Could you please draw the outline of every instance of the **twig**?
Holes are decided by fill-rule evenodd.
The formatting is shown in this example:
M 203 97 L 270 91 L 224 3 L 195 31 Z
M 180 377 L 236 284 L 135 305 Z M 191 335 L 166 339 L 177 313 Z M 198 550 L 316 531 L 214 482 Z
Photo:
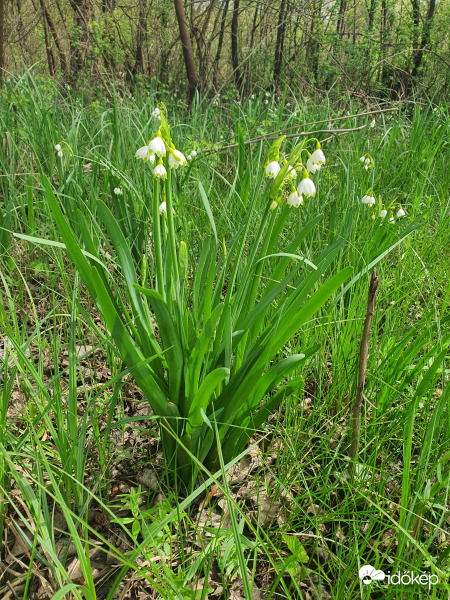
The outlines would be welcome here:
M 358 452 L 360 425 L 360 419 L 364 390 L 367 366 L 369 341 L 376 300 L 380 281 L 376 268 L 374 268 L 371 278 L 368 295 L 367 310 L 364 325 L 360 348 L 359 359 L 359 364 L 358 385 L 353 407 L 352 422 L 352 440 L 349 454 L 350 460 L 347 470 L 351 480 L 353 480 L 354 472 L 354 460 Z
M 277 139 L 281 135 L 289 131 L 312 125 L 317 125 L 323 123 L 327 123 L 370 115 L 378 113 L 398 111 L 398 107 L 372 110 L 361 113 L 318 121 L 300 124 L 288 128 L 275 131 L 249 140 L 245 140 L 243 144 L 250 144 L 265 140 Z M 364 125 L 357 128 L 351 129 L 345 129 L 333 130 L 329 129 L 310 132 L 304 132 L 286 135 L 287 138 L 311 135 L 318 133 L 346 133 L 364 128 L 368 125 Z M 238 146 L 238 143 L 228 145 L 215 148 L 211 148 L 204 151 L 203 154 L 207 154 L 233 148 Z
M 356 128 L 343 129 L 331 130 L 333 129 L 320 130 L 304 132 L 298 132 L 286 135 L 285 138 L 292 138 L 296 137 L 316 135 L 316 134 L 325 133 L 334 134 L 332 135 L 347 133 L 360 130 L 366 128 L 368 125 L 363 125 Z M 265 136 L 261 136 L 261 137 L 244 141 L 245 146 L 246 145 L 263 141 L 278 139 L 279 135 L 275 135 L 272 133 L 270 133 Z M 239 143 L 237 143 L 217 148 L 213 148 L 203 151 L 204 155 L 229 149 L 237 147 Z

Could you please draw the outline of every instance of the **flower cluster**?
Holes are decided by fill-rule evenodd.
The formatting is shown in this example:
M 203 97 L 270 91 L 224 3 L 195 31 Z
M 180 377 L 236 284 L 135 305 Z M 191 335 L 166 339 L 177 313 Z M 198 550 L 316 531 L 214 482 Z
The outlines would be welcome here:
M 315 140 L 317 142 L 315 151 L 311 154 L 303 148 L 300 153 L 305 151 L 307 155 L 306 168 L 301 160 L 293 166 L 285 159 L 282 167 L 279 162 L 279 152 L 278 147 L 273 148 L 270 153 L 264 168 L 265 176 L 272 179 L 276 179 L 283 167 L 286 171 L 283 181 L 290 185 L 290 193 L 286 202 L 288 206 L 294 207 L 298 207 L 304 203 L 304 198 L 314 197 L 316 193 L 316 187 L 309 174 L 313 174 L 322 168 L 326 161 L 326 159 L 319 142 Z M 297 186 L 294 185 L 294 181 L 301 172 L 302 177 Z M 270 207 L 273 211 L 278 204 L 278 201 L 273 201 Z
M 152 112 L 151 116 L 160 120 L 161 120 L 161 111 L 157 106 Z
M 61 158 L 64 156 L 61 145 L 59 143 L 54 146 L 54 147 L 57 153 L 57 156 Z
M 363 166 L 366 171 L 373 168 L 374 165 L 372 157 L 369 155 L 364 155 L 360 157 L 360 160 L 363 164 Z
M 153 177 L 163 180 L 167 179 L 167 173 L 166 166 L 172 169 L 176 169 L 180 166 L 185 166 L 188 160 L 180 150 L 176 149 L 174 145 L 170 140 L 170 136 L 167 124 L 160 110 L 156 108 L 152 114 L 159 110 L 158 115 L 154 114 L 153 116 L 158 116 L 162 123 L 155 136 L 148 144 L 138 149 L 135 154 L 136 159 L 141 159 L 145 162 L 149 160 L 151 164 L 155 164 L 153 171 Z M 191 152 L 190 159 L 197 154 L 195 150 Z M 166 165 L 164 164 L 164 160 L 167 155 Z

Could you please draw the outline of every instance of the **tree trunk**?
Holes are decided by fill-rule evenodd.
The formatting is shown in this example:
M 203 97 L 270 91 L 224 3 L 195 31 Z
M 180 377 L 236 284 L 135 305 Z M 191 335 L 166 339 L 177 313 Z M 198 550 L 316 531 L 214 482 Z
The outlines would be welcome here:
M 375 11 L 376 7 L 376 0 L 371 0 L 371 2 L 368 15 L 369 17 L 368 23 L 368 27 L 369 33 L 371 33 L 373 29 Z
M 217 86 L 217 78 L 219 67 L 219 61 L 222 49 L 227 15 L 229 6 L 229 0 L 225 0 L 222 17 L 220 30 L 218 43 L 216 55 L 214 61 L 213 87 L 216 88 Z
M 89 43 L 90 31 L 89 33 L 90 11 L 89 0 L 69 0 L 74 14 L 74 24 L 79 30 L 81 34 L 75 45 L 74 54 L 74 76 L 85 69 Z
M 423 50 L 427 48 L 429 44 L 431 34 L 431 30 L 436 4 L 436 0 L 430 0 L 430 2 L 425 22 L 423 26 L 422 35 L 421 46 L 420 50 L 423 51 L 417 51 L 414 56 L 413 68 L 411 73 L 411 77 L 414 78 L 416 77 L 420 68 L 424 54 Z
M 50 31 L 54 40 L 58 53 L 60 61 L 61 70 L 65 76 L 67 73 L 67 59 L 62 47 L 56 28 L 55 24 L 49 11 L 45 1 L 41 3 L 44 11 L 46 20 Z
M 340 0 L 339 10 L 337 22 L 337 28 L 336 30 L 339 35 L 339 38 L 342 39 L 344 34 L 344 16 L 346 9 L 346 0 Z
M 175 9 L 183 48 L 183 53 L 187 77 L 189 86 L 188 99 L 189 104 L 191 104 L 196 91 L 199 87 L 200 84 L 194 57 L 193 49 L 186 20 L 186 16 L 184 7 L 183 0 L 174 0 Z
M 232 65 L 234 77 L 236 87 L 240 92 L 242 85 L 242 79 L 239 66 L 238 49 L 238 24 L 239 8 L 240 0 L 234 0 L 233 7 L 233 11 L 231 29 L 231 49 Z
M 143 56 L 143 45 L 145 41 L 146 35 L 146 23 L 145 4 L 145 0 L 139 0 L 139 12 L 137 25 L 136 32 L 136 42 L 135 61 L 134 66 L 132 72 L 133 76 L 143 72 L 143 65 L 144 61 Z
M 41 5 L 43 25 L 44 35 L 44 39 L 46 50 L 48 67 L 50 76 L 53 77 L 55 73 L 55 62 L 53 54 L 51 49 L 49 37 L 48 32 L 48 23 L 46 17 L 46 11 L 45 0 L 40 0 L 40 5 Z
M 275 48 L 273 79 L 273 85 L 274 89 L 277 89 L 279 84 L 281 74 L 283 59 L 283 51 L 286 21 L 286 0 L 281 0 L 281 6 L 278 15 L 277 34 Z

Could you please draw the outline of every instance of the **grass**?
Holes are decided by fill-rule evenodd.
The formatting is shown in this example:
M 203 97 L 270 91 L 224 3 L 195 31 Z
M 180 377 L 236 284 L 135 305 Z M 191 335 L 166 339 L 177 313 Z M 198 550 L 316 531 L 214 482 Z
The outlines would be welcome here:
M 238 124 L 244 140 L 290 126 L 342 116 L 339 106 L 288 97 L 286 101 L 255 92 L 255 99 L 195 102 L 189 111 L 178 99 L 162 97 L 153 88 L 148 96 L 97 98 L 56 89 L 51 82 L 24 73 L 1 90 L 0 265 L 1 286 L 0 417 L 0 528 L 2 545 L 0 587 L 1 598 L 108 598 L 252 598 L 251 591 L 265 598 L 399 599 L 448 597 L 448 516 L 449 476 L 448 383 L 449 230 L 448 111 L 444 105 L 423 102 L 398 106 L 398 112 L 375 114 L 376 126 L 338 136 L 323 144 L 328 166 L 315 176 L 318 195 L 291 213 L 280 236 L 279 251 L 286 252 L 302 226 L 315 219 L 297 251 L 313 262 L 335 243 L 325 276 L 351 265 L 354 276 L 286 346 L 285 357 L 318 343 L 320 351 L 286 381 L 292 391 L 251 442 L 250 448 L 225 466 L 218 447 L 221 466 L 217 473 L 204 473 L 204 481 L 186 498 L 173 487 L 163 461 L 155 420 L 125 366 L 118 360 L 110 339 L 63 248 L 31 242 L 30 237 L 60 241 L 39 176 L 47 175 L 75 233 L 80 234 L 79 210 L 87 222 L 120 291 L 123 283 L 109 239 L 98 225 L 96 199 L 104 199 L 118 219 L 140 274 L 150 283 L 155 276 L 149 239 L 152 183 L 148 168 L 132 156 L 147 141 L 155 124 L 150 115 L 158 101 L 167 104 L 174 138 L 186 154 L 195 147 L 201 156 L 182 172 L 175 200 L 176 226 L 189 251 L 189 264 L 195 264 L 212 227 L 198 188 L 201 182 L 210 203 L 218 238 L 227 246 L 243 222 L 247 206 L 262 195 L 259 176 L 268 141 L 202 155 L 200 151 L 238 138 Z M 371 270 L 376 263 L 381 282 L 372 329 L 356 479 L 347 480 L 351 404 L 356 392 L 357 362 Z M 357 573 L 365 563 L 392 574 L 409 571 L 438 575 L 438 585 L 363 585 Z M 371 218 L 372 209 L 359 201 L 370 188 L 386 207 L 401 204 L 408 214 L 394 224 Z M 350 128 L 369 122 L 373 117 L 349 118 L 338 125 Z M 375 168 L 366 173 L 358 159 L 363 153 L 372 155 Z M 268 286 L 277 273 L 267 265 L 262 272 Z M 59 160 L 53 146 L 60 142 L 66 157 Z M 365 110 L 365 106 L 346 106 L 351 115 Z M 122 187 L 123 195 L 114 196 L 113 188 Z

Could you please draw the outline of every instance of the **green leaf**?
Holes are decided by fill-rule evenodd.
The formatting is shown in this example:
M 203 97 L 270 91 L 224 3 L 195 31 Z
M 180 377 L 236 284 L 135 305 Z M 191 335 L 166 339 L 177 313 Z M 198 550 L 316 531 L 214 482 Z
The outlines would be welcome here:
M 169 397 L 174 404 L 178 407 L 180 394 L 181 380 L 184 369 L 184 361 L 182 348 L 176 328 L 173 319 L 163 298 L 159 293 L 154 290 L 144 288 L 134 283 L 135 289 L 139 291 L 149 298 L 150 303 L 155 313 L 159 331 L 163 343 L 163 347 L 167 362 L 168 367 L 169 385 Z
M 202 423 L 202 419 L 201 410 L 205 411 L 212 395 L 220 383 L 230 374 L 230 370 L 224 367 L 220 367 L 208 374 L 204 379 L 190 405 L 188 419 L 187 431 L 190 433 Z
M 294 556 L 298 563 L 307 563 L 309 559 L 307 554 L 304 548 L 296 536 L 292 536 L 284 534 L 282 536 L 284 541 L 287 545 L 293 556 Z
M 201 182 L 200 183 L 200 180 L 198 184 L 200 193 L 205 209 L 213 231 L 216 243 L 216 246 L 218 243 L 218 239 L 214 220 L 210 205 L 205 191 Z

